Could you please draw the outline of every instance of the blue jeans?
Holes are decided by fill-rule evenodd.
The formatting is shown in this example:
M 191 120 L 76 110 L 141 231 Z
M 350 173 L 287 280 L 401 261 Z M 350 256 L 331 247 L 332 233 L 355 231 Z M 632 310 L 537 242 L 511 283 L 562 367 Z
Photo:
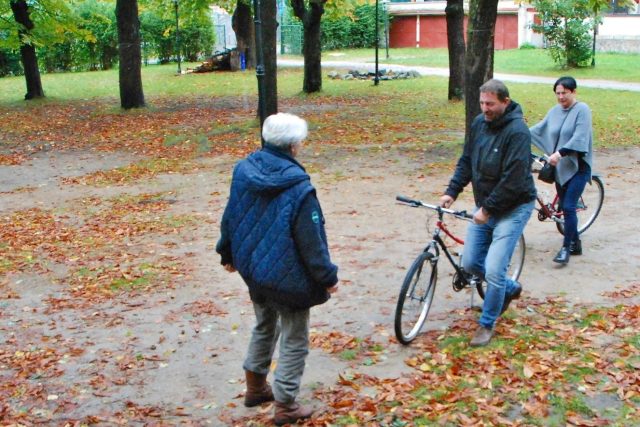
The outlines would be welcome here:
M 264 304 L 260 304 L 253 302 L 256 319 L 256 324 L 253 330 L 247 356 L 243 365 L 244 369 L 259 374 L 268 375 L 273 355 L 278 338 L 280 338 L 279 355 L 278 362 L 274 373 L 273 392 L 276 401 L 289 404 L 294 402 L 298 394 L 307 356 L 309 351 L 309 309 L 299 310 L 276 309 Z
M 505 276 L 515 247 L 530 217 L 534 207 L 534 200 L 518 206 L 506 214 L 498 216 L 491 216 L 486 224 L 469 223 L 463 252 L 462 263 L 465 271 L 481 276 L 488 283 L 484 301 L 482 314 L 479 320 L 479 324 L 487 328 L 492 328 L 500 314 L 505 300 L 505 295 L 512 295 L 514 291 L 514 281 Z
M 556 188 L 560 201 L 559 205 L 564 217 L 564 236 L 563 247 L 570 247 L 571 243 L 579 239 L 577 228 L 578 222 L 576 211 L 577 205 L 587 183 L 589 182 L 591 175 L 590 169 L 588 167 L 586 170 L 577 172 L 573 177 L 562 186 L 556 183 Z

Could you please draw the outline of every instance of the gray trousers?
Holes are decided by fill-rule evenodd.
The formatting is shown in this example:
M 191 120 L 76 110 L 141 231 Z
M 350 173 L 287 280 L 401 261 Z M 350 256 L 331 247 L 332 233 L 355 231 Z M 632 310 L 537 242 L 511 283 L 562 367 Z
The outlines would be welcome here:
M 284 309 L 276 309 L 266 305 L 253 303 L 256 317 L 256 324 L 253 330 L 249 346 L 248 353 L 243 365 L 244 369 L 259 374 L 267 375 L 269 372 L 276 343 L 280 336 L 279 355 L 278 362 L 274 373 L 273 392 L 276 401 L 287 404 L 294 402 L 298 394 L 305 365 L 305 359 L 309 352 L 309 309 L 292 311 Z

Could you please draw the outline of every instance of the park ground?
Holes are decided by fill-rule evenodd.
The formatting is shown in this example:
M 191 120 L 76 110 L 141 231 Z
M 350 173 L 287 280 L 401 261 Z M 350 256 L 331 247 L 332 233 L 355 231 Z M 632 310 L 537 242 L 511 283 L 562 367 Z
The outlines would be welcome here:
M 3 425 L 270 425 L 271 405 L 250 409 L 243 408 L 244 376 L 241 366 L 253 322 L 252 306 L 240 277 L 224 272 L 214 249 L 234 162 L 259 146 L 253 112 L 255 96 L 229 96 L 209 98 L 154 99 L 147 111 L 121 113 L 101 100 L 0 106 L 3 136 L 0 169 L 0 415 Z M 470 293 L 452 291 L 450 267 L 442 265 L 433 311 L 422 335 L 409 347 L 398 345 L 393 334 L 393 316 L 399 288 L 407 268 L 424 244 L 434 219 L 426 212 L 395 204 L 396 193 L 432 201 L 442 193 L 455 162 L 461 137 L 459 120 L 452 126 L 447 110 L 426 115 L 424 121 L 372 120 L 366 96 L 324 98 L 284 97 L 280 108 L 309 118 L 311 135 L 300 159 L 310 172 L 324 210 L 333 260 L 340 268 L 339 292 L 311 312 L 311 349 L 299 399 L 317 406 L 317 415 L 305 425 L 385 425 L 522 425 L 631 426 L 640 424 L 640 249 L 637 245 L 640 151 L 637 145 L 640 128 L 615 130 L 628 144 L 598 146 L 596 167 L 605 181 L 605 204 L 597 223 L 583 236 L 584 254 L 562 269 L 550 262 L 562 239 L 553 224 L 532 218 L 526 231 L 527 253 L 522 282 L 526 291 L 498 323 L 496 339 L 486 348 L 470 349 L 467 342 L 479 312 L 470 307 Z M 473 205 L 469 191 L 455 205 L 461 208 Z M 391 129 L 397 138 L 379 138 Z M 464 224 L 453 224 L 455 230 L 464 234 Z

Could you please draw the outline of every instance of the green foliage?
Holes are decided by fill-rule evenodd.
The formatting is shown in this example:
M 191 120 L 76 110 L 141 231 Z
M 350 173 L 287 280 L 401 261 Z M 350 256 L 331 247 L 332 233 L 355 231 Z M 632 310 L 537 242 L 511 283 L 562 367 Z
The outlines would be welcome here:
M 555 63 L 564 68 L 571 68 L 587 66 L 592 56 L 592 40 L 591 31 L 597 23 L 597 19 L 592 19 L 589 0 L 534 0 L 534 5 L 538 12 L 541 23 L 532 25 L 533 29 L 542 33 L 547 41 L 550 54 Z
M 19 74 L 23 71 L 20 63 L 20 56 L 18 50 L 6 49 L 0 49 L 0 77 Z
M 351 16 L 344 15 L 335 17 L 332 16 L 327 19 L 323 19 L 321 24 L 322 30 L 322 50 L 331 50 L 349 48 L 374 47 L 376 39 L 375 26 L 375 5 L 364 4 L 359 6 L 355 7 Z M 384 15 L 381 8 L 379 11 L 379 29 L 383 23 Z
M 36 45 L 40 66 L 48 72 L 65 71 L 107 70 L 115 66 L 118 60 L 118 38 L 115 11 L 115 0 L 34 0 L 28 2 L 34 28 L 23 36 L 23 41 Z M 176 25 L 174 4 L 172 0 L 138 0 L 141 25 L 142 47 L 145 60 L 155 59 L 164 64 L 176 55 Z M 211 52 L 214 42 L 213 24 L 209 12 L 209 0 L 179 0 L 181 54 L 185 59 L 194 61 Z M 0 2 L 0 76 L 22 74 L 18 48 L 20 27 L 15 21 L 8 2 Z

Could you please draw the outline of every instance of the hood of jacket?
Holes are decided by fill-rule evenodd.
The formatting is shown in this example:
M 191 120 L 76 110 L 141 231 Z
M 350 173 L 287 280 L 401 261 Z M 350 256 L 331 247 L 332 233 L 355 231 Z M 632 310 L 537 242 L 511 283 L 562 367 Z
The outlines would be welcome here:
M 266 145 L 262 150 L 255 152 L 248 156 L 246 160 L 239 163 L 237 172 L 239 178 L 246 181 L 248 190 L 254 192 L 278 192 L 291 187 L 305 180 L 310 180 L 309 176 L 302 165 L 297 162 L 293 157 L 273 146 Z
M 506 126 L 514 120 L 523 119 L 523 112 L 521 106 L 516 102 L 512 100 L 509 104 L 505 110 L 504 114 L 497 119 L 486 123 L 487 127 L 493 132 L 500 130 Z

